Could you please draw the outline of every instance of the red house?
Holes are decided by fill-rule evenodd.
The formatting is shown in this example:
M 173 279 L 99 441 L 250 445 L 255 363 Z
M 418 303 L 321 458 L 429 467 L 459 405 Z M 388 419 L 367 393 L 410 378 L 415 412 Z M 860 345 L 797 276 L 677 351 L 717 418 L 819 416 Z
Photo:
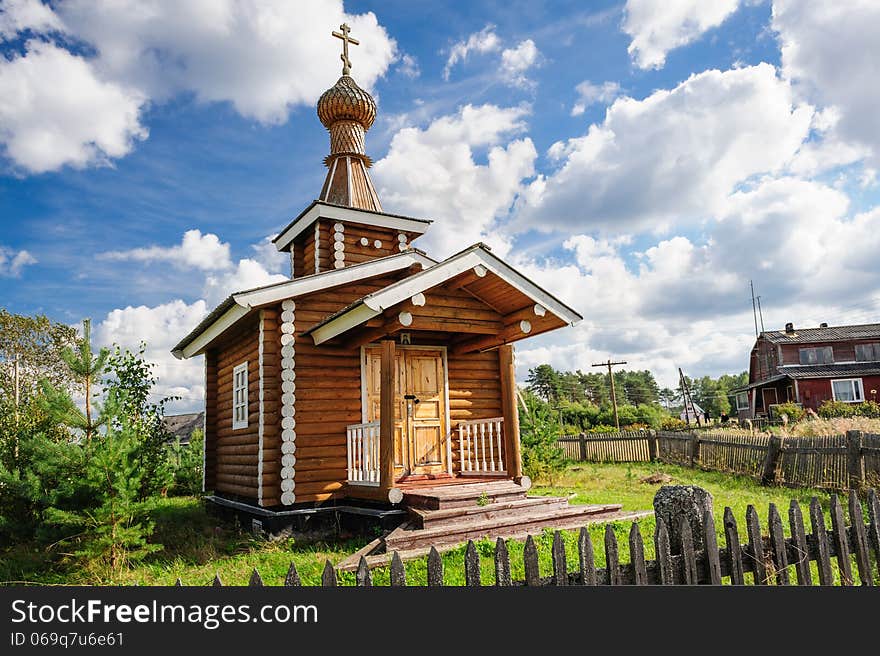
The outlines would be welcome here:
M 751 352 L 748 387 L 736 391 L 736 409 L 740 418 L 752 418 L 766 416 L 772 405 L 789 402 L 801 403 L 804 408 L 818 409 L 823 401 L 832 400 L 853 403 L 876 399 L 880 387 L 880 323 L 848 326 L 829 326 L 823 323 L 817 328 L 796 329 L 792 323 L 787 323 L 784 331 L 763 332 L 759 335 Z

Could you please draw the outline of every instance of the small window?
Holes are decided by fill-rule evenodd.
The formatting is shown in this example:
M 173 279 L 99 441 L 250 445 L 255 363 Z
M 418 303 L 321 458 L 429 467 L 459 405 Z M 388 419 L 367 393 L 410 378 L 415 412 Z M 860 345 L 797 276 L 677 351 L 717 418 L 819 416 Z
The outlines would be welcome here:
M 846 379 L 832 380 L 832 391 L 834 400 L 853 403 L 862 402 L 864 398 L 862 379 Z
M 736 410 L 749 410 L 749 401 L 747 392 L 736 393 Z
M 825 347 L 807 348 L 799 349 L 799 360 L 801 365 L 828 364 L 833 363 L 833 348 L 829 346 Z
M 233 430 L 247 428 L 248 424 L 248 363 L 245 361 L 233 369 L 233 419 L 232 426 Z
M 876 343 L 874 344 L 859 344 L 855 345 L 855 357 L 856 361 L 880 361 L 880 343 Z

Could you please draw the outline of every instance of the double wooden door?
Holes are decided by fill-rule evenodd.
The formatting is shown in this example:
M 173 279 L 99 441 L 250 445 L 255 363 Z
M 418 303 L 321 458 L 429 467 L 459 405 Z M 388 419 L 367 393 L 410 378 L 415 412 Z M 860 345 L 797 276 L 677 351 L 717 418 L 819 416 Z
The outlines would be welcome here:
M 445 387 L 445 375 L 441 350 L 398 347 L 395 356 L 395 398 L 394 459 L 397 476 L 433 474 L 447 471 Z M 380 420 L 381 372 L 381 349 L 368 347 L 365 351 L 366 363 L 367 422 Z

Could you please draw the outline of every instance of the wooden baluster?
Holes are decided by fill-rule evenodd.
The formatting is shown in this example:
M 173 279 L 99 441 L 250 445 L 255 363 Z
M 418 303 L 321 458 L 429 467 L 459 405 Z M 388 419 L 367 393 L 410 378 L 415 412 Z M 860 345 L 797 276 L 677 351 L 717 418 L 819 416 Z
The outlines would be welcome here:
M 460 459 L 461 463 L 461 472 L 466 471 L 465 462 L 465 450 L 464 427 L 460 422 L 458 426 L 459 438 Z
M 532 586 L 536 587 L 541 585 L 537 549 L 533 537 L 528 534 L 524 548 L 524 556 L 525 582 L 527 586 Z
M 486 459 L 486 453 L 485 432 L 486 424 L 484 423 L 479 424 L 480 430 L 481 451 L 482 463 L 482 471 L 484 472 L 488 471 Z
M 443 563 L 439 553 L 433 545 L 429 552 L 427 567 L 427 583 L 429 587 L 436 587 L 443 586 Z
M 374 426 L 369 429 L 370 437 L 370 442 L 372 450 L 372 470 L 371 481 L 378 483 L 379 481 L 379 446 L 378 431 L 377 427 Z
M 801 508 L 796 500 L 792 500 L 789 509 L 789 519 L 792 538 L 792 559 L 795 569 L 798 585 L 805 586 L 812 586 L 812 577 L 810 569 L 810 557 Z
M 503 538 L 499 537 L 496 542 L 494 557 L 495 566 L 496 586 L 512 586 L 512 581 L 509 554 L 507 547 L 506 542 Z
M 657 563 L 659 571 L 659 583 L 662 585 L 675 585 L 675 572 L 671 555 L 670 541 L 667 528 L 664 521 L 660 518 L 656 519 L 655 540 L 655 548 Z
M 346 432 L 347 434 L 347 470 L 348 480 L 351 481 L 353 480 L 353 442 L 352 431 L 351 427 L 348 427 Z
M 495 471 L 495 465 L 494 446 L 495 442 L 494 437 L 494 422 L 490 422 L 488 425 L 489 439 L 490 466 L 490 471 Z
M 355 431 L 356 456 L 357 464 L 357 480 L 360 482 L 364 480 L 363 445 L 363 429 L 360 425 Z
M 864 516 L 862 512 L 862 508 L 855 490 L 851 490 L 849 494 L 849 513 L 851 526 L 850 531 L 855 553 L 859 577 L 863 586 L 873 586 L 873 580 L 870 561 L 867 536 L 864 523 Z
M 635 585 L 647 585 L 648 582 L 643 540 L 637 523 L 633 521 L 629 536 L 630 555 Z
M 497 467 L 497 471 L 504 471 L 505 467 L 503 461 L 502 447 L 503 435 L 503 419 L 499 419 L 496 423 L 497 454 L 498 458 Z
M 769 520 L 770 539 L 772 560 L 776 569 L 776 573 L 777 585 L 790 585 L 790 579 L 788 571 L 788 562 L 782 523 L 781 518 L 774 503 L 769 503 Z
M 744 573 L 741 547 L 736 520 L 730 507 L 726 507 L 724 511 L 724 517 L 725 539 L 729 560 L 730 579 L 732 585 L 744 585 Z
M 831 565 L 828 539 L 823 512 L 819 501 L 817 497 L 812 497 L 810 505 L 810 515 L 812 532 L 817 548 L 817 566 L 820 585 L 827 586 L 833 585 L 833 575 Z
M 754 585 L 767 585 L 767 578 L 766 565 L 764 559 L 763 544 L 761 535 L 759 519 L 754 506 L 750 504 L 747 508 L 746 516 L 747 532 L 749 540 L 749 554 L 753 561 Z
M 853 579 L 848 538 L 845 524 L 845 520 L 842 507 L 836 494 L 831 496 L 831 519 L 833 534 L 832 538 L 835 546 L 837 562 L 840 573 L 841 585 L 848 586 L 853 584 Z
M 604 542 L 606 557 L 606 573 L 608 585 L 621 585 L 619 566 L 619 560 L 617 539 L 611 524 L 606 524 L 604 538 Z
M 582 527 L 579 532 L 578 545 L 580 584 L 593 586 L 597 585 L 597 578 L 594 557 L 593 547 L 587 527 Z
M 564 542 L 561 533 L 557 530 L 554 534 L 552 545 L 551 555 L 554 573 L 554 581 L 556 586 L 563 586 L 568 585 L 568 579 L 567 566 Z
M 465 556 L 465 572 L 466 586 L 471 587 L 481 587 L 481 578 L 480 559 L 473 540 L 469 540 L 467 546 Z

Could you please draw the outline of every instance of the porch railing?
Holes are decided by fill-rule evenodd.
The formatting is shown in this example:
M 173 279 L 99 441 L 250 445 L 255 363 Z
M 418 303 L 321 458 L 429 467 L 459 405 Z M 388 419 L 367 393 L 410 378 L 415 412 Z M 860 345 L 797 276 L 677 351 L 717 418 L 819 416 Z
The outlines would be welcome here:
M 348 483 L 367 486 L 379 486 L 380 480 L 380 421 L 357 424 L 347 426 L 347 461 Z
M 505 469 L 502 450 L 503 438 L 503 417 L 496 417 L 487 419 L 463 421 L 458 424 L 461 473 L 472 473 L 476 474 L 491 473 L 504 473 Z

